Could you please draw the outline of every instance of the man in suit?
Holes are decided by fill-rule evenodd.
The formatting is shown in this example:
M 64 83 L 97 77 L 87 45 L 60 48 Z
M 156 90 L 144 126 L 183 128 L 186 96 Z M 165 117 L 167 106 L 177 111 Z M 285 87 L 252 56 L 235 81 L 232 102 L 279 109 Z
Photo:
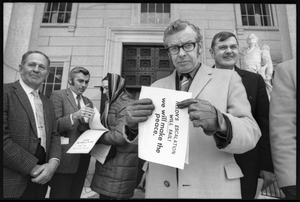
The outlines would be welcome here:
M 261 129 L 262 135 L 258 143 L 255 148 L 242 154 L 235 154 L 234 156 L 244 175 L 241 179 L 241 183 L 242 199 L 254 199 L 256 194 L 258 178 L 260 177 L 264 179 L 263 189 L 268 186 L 276 180 L 273 173 L 273 166 L 270 148 L 269 133 L 269 101 L 264 80 L 261 75 L 241 69 L 235 66 L 223 66 L 222 64 L 217 67 L 231 70 L 235 70 L 240 76 L 246 91 L 249 102 L 250 102 L 252 115 Z M 219 57 L 235 55 L 239 55 L 238 49 L 239 45 L 236 36 L 230 32 L 223 31 L 216 34 L 213 38 L 210 51 L 213 58 L 217 61 Z
M 61 154 L 60 139 L 56 129 L 56 123 L 53 103 L 49 99 L 42 95 L 38 95 L 38 90 L 49 73 L 50 61 L 47 55 L 39 51 L 28 51 L 22 56 L 22 60 L 19 66 L 20 74 L 20 79 L 12 83 L 4 84 L 3 89 L 3 183 L 3 194 L 4 198 L 37 199 L 44 199 L 47 191 L 48 183 L 59 164 Z M 38 100 L 39 104 L 37 107 L 34 100 Z
M 184 100 L 177 104 L 179 109 L 188 108 L 189 117 L 191 121 L 189 125 L 189 147 L 189 164 L 185 164 L 184 170 L 149 162 L 146 172 L 145 198 L 241 198 L 240 183 L 240 179 L 243 175 L 239 167 L 234 160 L 233 153 L 242 153 L 254 148 L 261 134 L 258 126 L 251 114 L 251 108 L 246 96 L 246 92 L 242 84 L 241 79 L 236 72 L 216 68 L 212 68 L 200 63 L 201 47 L 201 43 L 202 37 L 200 33 L 200 29 L 191 23 L 179 19 L 172 23 L 166 29 L 164 33 L 164 43 L 176 69 L 171 75 L 155 82 L 150 86 L 170 89 L 179 90 L 179 86 L 186 86 L 185 83 L 191 83 L 187 91 L 192 92 L 192 98 Z M 133 102 L 126 107 L 126 117 L 127 125 L 123 128 L 126 135 L 130 132 L 137 134 L 138 123 L 146 121 L 152 113 L 155 106 L 152 103 L 151 99 L 141 99 Z M 233 65 L 236 61 L 235 57 L 223 59 L 229 65 Z M 128 140 L 134 140 L 133 137 L 128 136 Z M 182 82 L 179 80 L 183 75 Z M 193 78 L 186 80 L 185 77 Z
M 297 170 L 296 161 L 297 163 L 296 154 L 296 115 L 296 108 L 297 104 L 296 95 L 296 83 L 297 85 L 296 76 L 296 60 L 294 59 L 285 62 L 278 65 L 275 72 L 273 83 L 273 89 L 271 93 L 270 108 L 270 112 L 269 116 L 270 120 L 270 141 L 275 173 L 278 181 L 278 185 L 285 195 L 285 199 L 296 199 L 296 192 L 299 200 L 299 191 L 297 194 L 296 187 Z
M 54 104 L 58 126 L 58 131 L 61 137 L 62 155 L 61 163 L 53 177 L 50 184 L 51 188 L 50 194 L 50 198 L 73 199 L 79 199 L 83 188 L 90 160 L 90 154 L 70 154 L 66 153 L 75 142 L 80 135 L 86 130 L 89 129 L 88 124 L 88 119 L 94 115 L 93 103 L 86 97 L 82 95 L 88 86 L 90 75 L 89 71 L 83 67 L 74 67 L 69 73 L 68 82 L 71 86 L 67 89 L 59 90 L 53 92 L 50 98 Z

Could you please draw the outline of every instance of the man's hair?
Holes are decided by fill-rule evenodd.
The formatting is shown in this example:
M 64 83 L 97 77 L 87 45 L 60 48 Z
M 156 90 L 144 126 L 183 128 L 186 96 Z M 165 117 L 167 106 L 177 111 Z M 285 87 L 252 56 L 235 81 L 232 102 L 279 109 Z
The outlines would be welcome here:
M 238 41 L 234 33 L 225 31 L 224 31 L 217 33 L 213 38 L 211 45 L 212 50 L 216 44 L 217 39 L 218 40 L 221 41 L 221 42 L 226 40 L 231 37 L 234 37 L 236 40 L 238 45 L 239 45 Z
M 47 59 L 48 63 L 48 67 L 50 67 L 50 60 L 48 56 L 44 53 L 40 51 L 34 50 L 30 51 L 28 51 L 24 54 L 23 54 L 21 62 L 22 65 L 24 65 L 27 59 L 27 58 L 30 54 L 37 53 L 42 55 Z
M 90 75 L 89 71 L 85 68 L 84 67 L 76 66 L 78 67 L 74 67 L 69 73 L 69 74 L 68 76 L 70 80 L 71 78 L 71 83 L 69 84 L 74 85 L 74 80 L 75 74 L 79 73 L 83 73 L 85 75 Z
M 171 22 L 169 26 L 165 29 L 163 38 L 164 46 L 167 48 L 166 38 L 170 35 L 185 29 L 188 25 L 189 26 L 195 31 L 197 35 L 196 36 L 196 42 L 201 42 L 202 38 L 202 34 L 201 36 L 200 31 L 199 27 L 198 27 L 191 23 L 190 22 L 179 19 L 178 20 Z

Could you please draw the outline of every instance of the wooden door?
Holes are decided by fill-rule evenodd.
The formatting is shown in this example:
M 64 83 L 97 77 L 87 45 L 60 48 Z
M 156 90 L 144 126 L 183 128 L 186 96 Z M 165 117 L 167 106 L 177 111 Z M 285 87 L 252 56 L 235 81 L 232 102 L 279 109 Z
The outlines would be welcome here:
M 126 89 L 135 96 L 136 100 L 138 98 L 140 91 L 142 85 L 146 86 L 150 86 L 153 82 L 161 78 L 165 77 L 169 75 L 173 72 L 174 68 L 172 62 L 167 53 L 167 49 L 162 46 L 154 45 L 123 45 L 122 70 L 122 76 L 126 81 Z

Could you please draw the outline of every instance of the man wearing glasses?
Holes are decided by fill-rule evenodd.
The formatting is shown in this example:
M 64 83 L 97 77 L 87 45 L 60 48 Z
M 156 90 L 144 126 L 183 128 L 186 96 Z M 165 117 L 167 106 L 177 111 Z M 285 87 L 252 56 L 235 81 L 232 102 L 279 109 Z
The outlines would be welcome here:
M 182 133 L 178 135 L 188 135 L 189 139 L 189 164 L 185 164 L 184 170 L 149 162 L 146 172 L 145 198 L 241 198 L 240 179 L 243 175 L 233 156 L 234 153 L 242 153 L 251 150 L 256 144 L 261 135 L 260 129 L 251 114 L 251 108 L 247 98 L 245 89 L 238 74 L 234 71 L 231 71 L 209 67 L 200 63 L 201 47 L 201 42 L 202 38 L 199 28 L 186 21 L 178 20 L 169 24 L 164 33 L 164 44 L 168 51 L 173 63 L 176 68 L 172 74 L 153 83 L 151 86 L 156 87 L 178 90 L 185 90 L 193 93 L 192 98 L 181 101 L 176 105 L 180 108 L 188 108 L 189 117 L 191 121 L 189 125 L 189 134 Z M 135 101 L 126 107 L 126 120 L 125 133 L 135 131 L 138 133 L 138 123 L 146 121 L 152 113 L 155 106 L 150 99 L 142 99 Z M 224 58 L 228 64 L 235 63 L 235 58 L 229 56 Z M 127 137 L 132 141 L 136 137 Z

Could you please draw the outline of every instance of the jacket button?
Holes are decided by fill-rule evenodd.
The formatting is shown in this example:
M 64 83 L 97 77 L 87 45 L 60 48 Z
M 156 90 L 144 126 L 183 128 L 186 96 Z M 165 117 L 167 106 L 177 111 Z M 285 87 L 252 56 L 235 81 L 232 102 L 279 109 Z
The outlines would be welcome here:
M 167 181 L 164 181 L 164 185 L 167 187 L 171 186 L 169 185 L 171 184 Z

